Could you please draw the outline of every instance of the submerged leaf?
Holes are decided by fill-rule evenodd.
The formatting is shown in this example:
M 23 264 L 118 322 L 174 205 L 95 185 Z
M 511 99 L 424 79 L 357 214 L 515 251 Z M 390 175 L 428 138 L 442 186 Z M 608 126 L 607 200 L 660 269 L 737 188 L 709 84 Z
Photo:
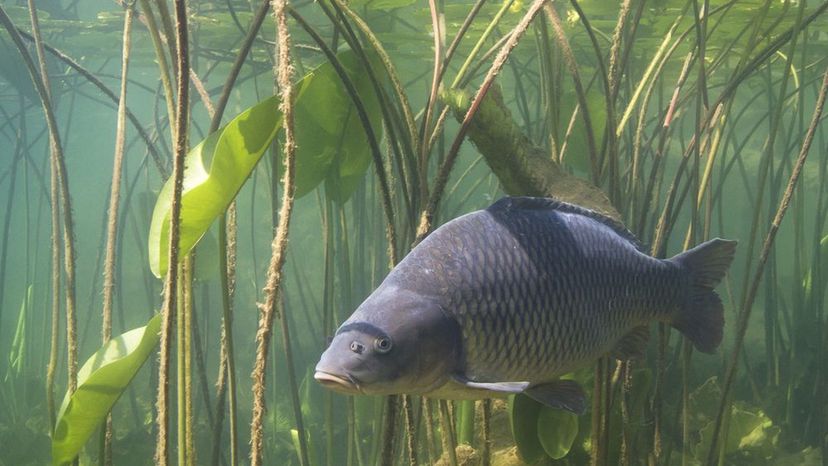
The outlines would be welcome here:
M 332 65 L 326 61 L 299 81 L 295 107 L 297 147 L 296 160 L 296 195 L 300 197 L 310 192 L 326 179 L 329 195 L 340 203 L 346 201 L 370 164 L 365 135 L 352 103 Z M 282 122 L 278 96 L 273 96 L 246 110 L 192 149 L 186 156 L 181 209 L 180 255 L 186 255 L 231 203 L 280 129 Z M 159 278 L 167 270 L 169 222 L 172 194 L 172 178 L 162 188 L 153 213 L 149 236 L 149 259 L 152 272 Z M 337 56 L 356 87 L 376 129 L 380 129 L 379 104 L 364 70 L 356 56 L 349 50 Z
M 190 151 L 186 157 L 181 205 L 179 249 L 182 256 L 187 255 L 218 217 L 222 214 L 238 192 L 270 143 L 281 125 L 281 114 L 278 110 L 278 96 L 273 96 L 241 113 L 223 128 L 209 136 Z M 168 258 L 169 222 L 173 185 L 171 177 L 163 186 L 154 209 L 149 235 L 148 251 L 151 270 L 158 278 L 166 271 Z M 209 171 L 205 166 L 207 157 L 212 159 Z
M 364 129 L 354 104 L 331 63 L 323 63 L 312 73 L 313 77 L 302 96 L 297 101 L 295 110 L 297 147 L 296 161 L 297 167 L 296 195 L 300 197 L 312 191 L 324 180 L 328 197 L 340 203 L 346 202 L 361 181 L 372 159 Z M 356 55 L 350 52 L 341 52 L 337 58 L 351 80 L 369 118 L 370 124 L 378 137 L 382 128 L 380 105 L 366 70 Z M 381 70 L 379 64 L 371 60 L 372 69 Z
M 100 426 L 115 403 L 152 353 L 160 338 L 161 314 L 156 314 L 146 326 L 131 330 L 109 341 L 85 362 L 78 373 L 78 389 L 72 394 L 67 394 L 58 413 L 52 444 L 53 465 L 62 465 L 70 462 L 76 457 L 96 428 Z
M 578 423 L 578 419 L 575 414 L 562 410 L 543 406 L 540 411 L 537 422 L 537 432 L 540 443 L 547 454 L 554 459 L 560 459 L 566 456 L 570 450 L 578 433 L 579 428 Z
M 548 456 L 539 438 L 538 431 L 538 424 L 540 412 L 543 405 L 529 397 L 522 394 L 518 394 L 510 398 L 510 419 L 513 435 L 519 455 L 523 461 L 529 464 L 533 464 Z

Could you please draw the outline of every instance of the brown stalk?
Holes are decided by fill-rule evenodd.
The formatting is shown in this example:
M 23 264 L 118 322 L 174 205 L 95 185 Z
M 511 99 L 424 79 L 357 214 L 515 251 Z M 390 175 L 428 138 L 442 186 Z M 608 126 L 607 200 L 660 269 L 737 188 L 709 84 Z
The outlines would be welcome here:
M 460 148 L 467 132 L 472 119 L 476 113 L 481 103 L 512 51 L 517 45 L 523 34 L 547 0 L 535 0 L 529 8 L 527 12 L 509 35 L 507 40 L 499 51 L 465 115 L 452 145 L 439 169 L 427 206 L 421 214 L 420 223 L 417 229 L 417 242 L 423 239 L 431 230 L 436 212 L 451 171 L 459 153 Z
M 102 322 L 102 344 L 107 343 L 111 338 L 113 293 L 115 288 L 114 279 L 116 242 L 118 218 L 125 139 L 127 78 L 130 52 L 130 36 L 134 11 L 133 5 L 129 5 L 125 13 L 123 32 L 122 64 L 121 82 L 117 115 L 115 146 L 106 235 L 104 270 Z M 104 464 L 111 464 L 112 421 L 111 414 L 107 416 L 106 425 L 103 433 L 101 457 Z
M 266 284 L 263 290 L 265 299 L 259 307 L 261 313 L 256 337 L 257 349 L 252 376 L 253 382 L 253 403 L 251 427 L 251 465 L 256 466 L 263 463 L 263 434 L 265 375 L 268 349 L 272 334 L 272 326 L 275 315 L 275 303 L 282 279 L 282 268 L 285 261 L 289 227 L 294 200 L 295 184 L 295 162 L 296 145 L 294 127 L 292 69 L 290 53 L 290 35 L 288 29 L 286 14 L 289 0 L 276 0 L 272 3 L 277 29 L 278 51 L 276 75 L 280 91 L 280 108 L 282 112 L 285 137 L 284 150 L 284 191 L 275 235 L 271 245 L 272 254 L 267 274 Z M 300 414 L 296 419 L 300 444 L 304 446 L 305 441 Z M 302 464 L 308 466 L 306 446 L 301 453 Z M 287 338 L 285 327 L 288 319 L 284 315 L 280 317 L 283 327 L 283 337 Z M 292 390 L 292 396 L 297 397 L 296 391 Z M 294 399 L 294 406 L 298 405 Z M 287 344 L 285 350 L 289 351 Z
M 171 204 L 169 235 L 169 258 L 166 276 L 164 301 L 162 308 L 162 317 L 157 405 L 157 440 L 155 456 L 156 464 L 167 464 L 169 457 L 168 449 L 169 405 L 169 381 L 171 342 L 175 323 L 174 316 L 177 305 L 181 203 L 184 169 L 184 161 L 187 151 L 187 123 L 189 119 L 189 75 L 186 71 L 189 67 L 189 55 L 187 25 L 186 0 L 175 0 L 177 54 L 176 59 L 177 77 L 177 98 L 174 125 L 175 138 L 173 162 L 173 190 Z
M 427 172 L 428 159 L 430 146 L 427 142 L 426 138 L 429 133 L 429 128 L 437 98 L 442 71 L 442 35 L 436 2 L 435 0 L 428 0 L 430 14 L 432 22 L 432 28 L 434 43 L 434 57 L 432 79 L 428 98 L 425 109 L 421 127 L 420 136 L 421 140 L 420 144 L 421 152 L 419 155 L 419 165 L 418 169 L 419 173 L 424 174 Z M 428 195 L 428 186 L 427 177 L 421 175 L 420 179 L 419 194 L 420 199 L 426 199 Z
M 597 149 L 595 143 L 595 139 L 586 97 L 586 92 L 583 86 L 574 56 L 563 29 L 559 15 L 551 5 L 547 4 L 544 9 L 547 16 L 552 26 L 555 38 L 560 48 L 567 66 L 572 77 L 575 90 L 586 133 L 586 138 L 588 147 L 592 182 L 597 185 L 600 177 L 600 167 L 597 158 Z
M 68 391 L 73 392 L 77 385 L 77 354 L 75 304 L 75 254 L 72 213 L 63 151 L 60 141 L 57 123 L 51 103 L 48 76 L 45 72 L 46 67 L 36 10 L 33 3 L 29 9 L 41 73 L 39 74 L 14 25 L 4 10 L 0 5 L 0 21 L 9 34 L 24 62 L 40 99 L 45 115 L 50 137 L 50 159 L 53 175 L 52 210 L 59 208 L 63 211 L 64 259 L 64 266 L 66 274 L 66 288 L 65 292 L 67 317 Z M 53 226 L 53 235 L 58 235 L 57 230 Z

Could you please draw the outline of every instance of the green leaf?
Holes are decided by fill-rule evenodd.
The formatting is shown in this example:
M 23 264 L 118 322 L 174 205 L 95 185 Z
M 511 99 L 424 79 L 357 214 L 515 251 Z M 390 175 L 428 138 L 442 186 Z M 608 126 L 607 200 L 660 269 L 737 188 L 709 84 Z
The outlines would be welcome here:
M 313 190 L 321 179 L 303 185 L 299 183 L 300 164 L 319 154 L 329 154 L 330 158 L 324 166 L 317 167 L 319 176 L 324 177 L 327 196 L 340 204 L 345 203 L 362 180 L 372 160 L 367 138 L 355 106 L 331 64 L 326 63 L 317 70 L 320 81 L 324 76 L 326 87 L 320 85 L 297 102 L 296 114 L 297 150 L 297 195 L 301 196 Z M 354 85 L 367 114 L 374 133 L 379 137 L 381 133 L 382 115 L 379 102 L 366 70 L 356 55 L 349 52 L 339 53 L 338 58 Z M 382 69 L 376 56 L 369 54 L 372 69 L 378 71 Z M 309 168 L 307 174 L 312 175 Z
M 213 222 L 224 212 L 240 189 L 270 143 L 281 125 L 281 114 L 278 110 L 278 96 L 273 96 L 241 113 L 223 128 L 209 136 L 186 155 L 182 199 L 179 249 L 182 256 L 186 255 L 205 233 Z M 168 258 L 169 222 L 173 185 L 171 177 L 163 186 L 155 206 L 150 227 L 148 251 L 151 270 L 158 278 L 166 271 Z M 209 170 L 205 166 L 205 158 L 213 159 Z
M 578 419 L 576 415 L 569 412 L 558 409 L 543 406 L 540 410 L 537 421 L 537 432 L 539 441 L 546 453 L 554 459 L 560 459 L 566 456 L 570 450 L 578 433 Z
M 527 396 L 522 394 L 518 394 L 510 398 L 510 418 L 513 436 L 516 444 L 518 453 L 522 460 L 529 464 L 533 464 L 547 457 L 547 454 L 539 438 L 538 431 L 538 422 L 540 413 L 543 405 Z
M 94 431 L 100 425 L 136 374 L 152 353 L 160 338 L 161 315 L 157 314 L 145 326 L 131 330 L 109 341 L 85 362 L 78 373 L 78 388 L 74 393 L 66 395 L 59 411 L 52 443 L 52 456 L 54 465 L 62 465 L 70 462 L 75 458 Z
M 327 179 L 328 195 L 337 202 L 345 202 L 359 183 L 371 161 L 365 134 L 352 103 L 332 65 L 326 61 L 299 81 L 295 107 L 297 149 L 296 158 L 296 195 L 300 197 L 310 192 Z M 186 157 L 182 198 L 180 252 L 182 256 L 188 254 L 213 223 L 231 203 L 282 126 L 278 96 L 273 96 L 243 112 L 191 150 Z M 149 259 L 152 272 L 158 277 L 165 273 L 167 266 L 169 223 L 173 181 L 169 179 L 162 188 L 154 209 L 149 236 Z M 338 58 L 356 87 L 377 134 L 381 126 L 379 103 L 364 69 L 355 55 L 350 50 L 338 54 Z

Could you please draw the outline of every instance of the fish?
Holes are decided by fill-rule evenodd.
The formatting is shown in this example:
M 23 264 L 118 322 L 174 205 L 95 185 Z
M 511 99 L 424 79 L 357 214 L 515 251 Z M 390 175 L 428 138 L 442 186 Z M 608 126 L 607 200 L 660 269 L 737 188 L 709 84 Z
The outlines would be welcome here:
M 327 388 L 347 394 L 384 395 L 403 393 L 450 399 L 476 399 L 522 393 L 548 406 L 580 414 L 586 412 L 586 394 L 578 382 L 560 377 L 588 365 L 604 355 L 624 360 L 642 356 L 647 346 L 650 324 L 659 321 L 678 329 L 700 352 L 713 353 L 722 341 L 724 324 L 723 305 L 715 290 L 733 261 L 737 241 L 715 238 L 668 259 L 653 258 L 621 223 L 585 208 L 549 198 L 529 197 L 504 197 L 485 209 L 469 213 L 443 224 L 410 251 L 338 329 L 315 367 L 314 379 Z

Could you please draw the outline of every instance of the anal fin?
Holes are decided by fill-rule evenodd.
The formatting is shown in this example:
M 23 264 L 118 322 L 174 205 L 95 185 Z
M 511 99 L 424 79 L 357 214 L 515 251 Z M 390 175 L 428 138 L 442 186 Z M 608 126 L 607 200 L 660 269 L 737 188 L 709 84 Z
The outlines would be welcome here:
M 650 334 L 649 325 L 635 327 L 631 330 L 619 340 L 614 348 L 610 352 L 611 356 L 619 360 L 637 359 L 643 357 L 645 353 Z

